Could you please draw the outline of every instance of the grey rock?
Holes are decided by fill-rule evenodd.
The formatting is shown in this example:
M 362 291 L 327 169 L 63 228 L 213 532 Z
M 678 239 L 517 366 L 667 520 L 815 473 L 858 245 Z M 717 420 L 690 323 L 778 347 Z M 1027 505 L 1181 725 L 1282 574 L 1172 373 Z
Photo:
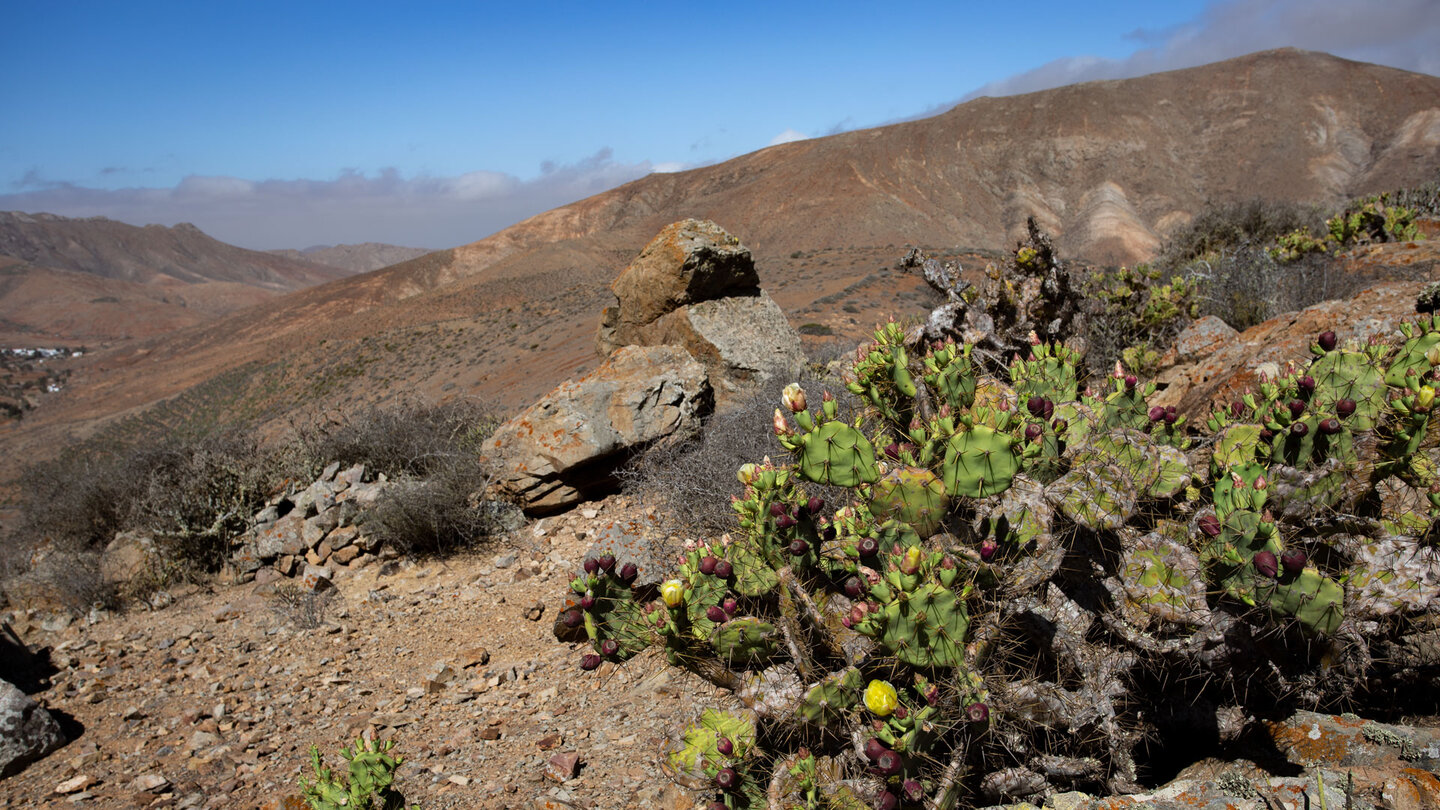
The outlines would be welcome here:
M 0 681 L 0 778 L 15 774 L 32 762 L 44 757 L 64 744 L 65 738 L 60 726 L 48 711 L 7 681 Z
M 151 537 L 141 532 L 128 531 L 117 534 L 100 555 L 99 570 L 102 582 L 114 586 L 125 585 L 137 577 L 155 568 L 158 564 L 158 557 Z

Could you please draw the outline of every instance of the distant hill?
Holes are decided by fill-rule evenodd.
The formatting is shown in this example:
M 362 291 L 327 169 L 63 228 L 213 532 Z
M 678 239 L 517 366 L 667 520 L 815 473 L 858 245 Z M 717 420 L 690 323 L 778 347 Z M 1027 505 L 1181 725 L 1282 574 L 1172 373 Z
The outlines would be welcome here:
M 313 262 L 354 272 L 368 272 L 419 257 L 432 251 L 425 249 L 399 246 L 381 243 L 368 242 L 358 244 L 327 246 L 315 246 L 299 250 L 289 249 L 266 251 L 272 254 L 299 261 Z
M 45 213 L 0 212 L 0 254 L 49 268 L 87 273 L 111 279 L 148 284 L 230 282 L 244 284 L 275 292 L 287 292 L 344 277 L 350 273 L 331 266 L 253 251 L 215 240 L 187 222 L 169 228 L 161 225 L 134 226 L 101 217 L 71 218 Z
M 338 411 L 406 396 L 477 397 L 515 408 L 599 363 L 593 346 L 600 310 L 612 300 L 608 284 L 665 224 L 690 216 L 713 219 L 753 249 L 763 284 L 795 324 L 852 344 L 884 316 L 919 317 L 935 303 L 918 279 L 892 269 L 908 244 L 952 251 L 972 273 L 1015 243 L 1029 215 L 1040 221 L 1066 259 L 1129 263 L 1150 256 L 1168 231 L 1187 222 L 1206 205 L 1257 198 L 1334 205 L 1356 195 L 1424 183 L 1440 175 L 1440 78 L 1289 49 L 1127 80 L 1095 82 L 1013 97 L 976 99 L 932 118 L 776 146 L 693 171 L 649 176 L 525 221 L 477 242 L 300 291 L 214 322 L 83 357 L 68 388 L 25 419 L 25 431 L 0 434 L 0 447 L 17 459 L 96 429 L 123 414 L 145 414 L 134 435 L 196 417 L 283 420 L 300 411 Z

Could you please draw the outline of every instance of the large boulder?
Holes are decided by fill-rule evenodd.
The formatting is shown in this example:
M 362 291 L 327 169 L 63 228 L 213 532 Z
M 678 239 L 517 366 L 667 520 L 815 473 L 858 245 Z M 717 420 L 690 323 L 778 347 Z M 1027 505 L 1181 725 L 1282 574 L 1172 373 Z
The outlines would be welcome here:
M 17 773 L 30 763 L 45 756 L 65 743 L 65 735 L 57 722 L 47 711 L 19 689 L 7 681 L 0 680 L 0 779 Z
M 496 487 L 519 500 L 527 513 L 534 515 L 560 511 L 580 501 L 603 495 L 615 487 L 614 470 L 634 453 L 659 440 L 683 440 L 694 435 L 714 401 L 704 368 L 684 350 L 674 346 L 632 347 L 619 348 L 600 368 L 578 381 L 568 381 L 498 429 L 486 442 L 486 459 L 498 468 Z
M 603 356 L 624 345 L 680 345 L 704 365 L 722 402 L 773 378 L 793 379 L 805 361 L 797 335 L 778 306 L 761 288 L 750 250 L 714 222 L 689 219 L 667 226 L 612 283 L 617 305 L 605 309 L 596 345 Z

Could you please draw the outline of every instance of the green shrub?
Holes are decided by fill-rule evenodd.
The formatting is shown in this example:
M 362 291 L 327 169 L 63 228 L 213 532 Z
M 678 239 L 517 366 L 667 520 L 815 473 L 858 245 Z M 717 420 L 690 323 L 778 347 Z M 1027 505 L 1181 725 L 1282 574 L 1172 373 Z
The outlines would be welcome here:
M 1087 364 L 1091 369 L 1106 370 L 1119 358 L 1130 371 L 1151 375 L 1157 369 L 1161 355 L 1171 346 L 1178 335 L 1201 311 L 1199 280 L 1193 276 L 1174 275 L 1167 278 L 1158 267 L 1142 264 L 1132 269 L 1127 267 L 1091 273 L 1084 286 L 1089 308 L 1087 323 Z
M 337 774 L 324 765 L 318 747 L 312 746 L 310 751 L 313 782 L 300 777 L 300 785 L 305 802 L 313 810 L 336 810 L 343 808 L 358 810 L 403 810 L 404 798 L 393 786 L 396 771 L 404 761 L 403 757 L 390 755 L 395 742 L 386 741 L 377 745 L 369 743 L 358 737 L 351 746 L 341 750 L 340 755 L 348 764 L 347 773 Z

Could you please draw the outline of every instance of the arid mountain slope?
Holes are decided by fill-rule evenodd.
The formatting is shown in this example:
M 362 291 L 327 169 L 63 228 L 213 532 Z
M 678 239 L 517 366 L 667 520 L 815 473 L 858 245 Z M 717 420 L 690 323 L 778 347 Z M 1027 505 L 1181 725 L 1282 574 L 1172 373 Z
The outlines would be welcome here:
M 137 227 L 100 217 L 77 219 L 42 213 L 0 212 L 0 254 L 46 267 L 88 273 L 108 278 L 147 284 L 230 282 L 246 284 L 275 292 L 286 292 L 348 276 L 349 272 L 333 267 L 244 249 L 213 239 L 188 222 L 171 227 L 156 225 Z
M 311 262 L 355 272 L 368 272 L 413 259 L 432 251 L 428 249 L 407 247 L 373 242 L 357 244 L 312 247 L 299 250 L 287 249 L 266 251 L 271 254 L 299 261 Z
M 601 307 L 610 302 L 608 283 L 662 226 L 689 215 L 716 220 L 754 250 L 763 283 L 798 326 L 809 321 L 854 339 L 883 313 L 917 315 L 929 308 L 919 280 L 890 270 L 909 244 L 989 250 L 1007 247 L 1031 214 L 1053 233 L 1063 254 L 1126 262 L 1150 254 L 1165 231 L 1194 215 L 1204 204 L 1260 197 L 1331 204 L 1353 195 L 1425 182 L 1440 173 L 1440 78 L 1285 49 L 1183 71 L 967 103 L 934 118 L 774 147 L 691 172 L 654 175 L 533 218 L 481 241 L 296 293 L 208 325 L 81 360 L 68 389 L 0 440 L 47 446 L 163 400 L 134 430 L 188 419 L 283 418 L 299 409 L 338 410 L 406 395 L 481 397 L 518 407 L 594 363 L 593 338 Z

